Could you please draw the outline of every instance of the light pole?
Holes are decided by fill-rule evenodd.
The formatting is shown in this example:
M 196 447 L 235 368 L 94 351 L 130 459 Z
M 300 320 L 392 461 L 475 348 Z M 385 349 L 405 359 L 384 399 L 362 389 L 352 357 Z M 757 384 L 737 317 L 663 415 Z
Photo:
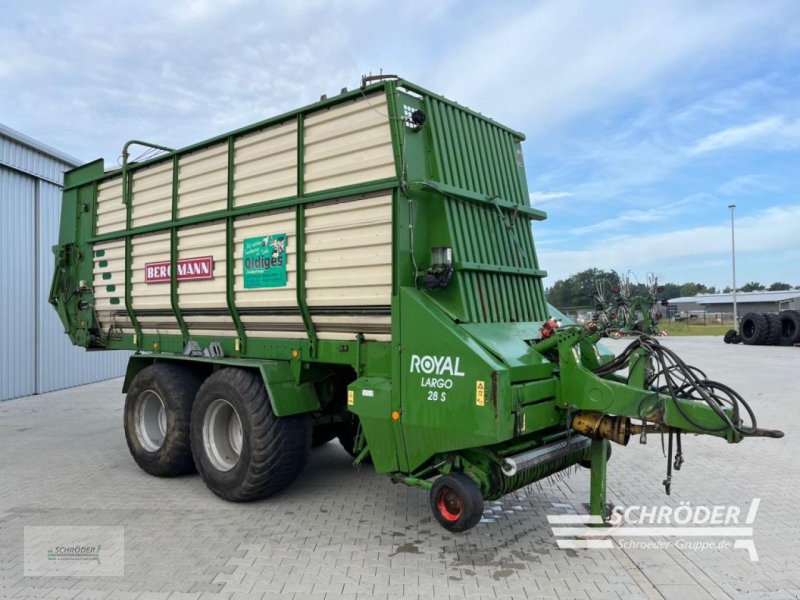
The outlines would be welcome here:
M 731 233 L 732 255 L 733 292 L 733 308 L 734 328 L 738 328 L 737 296 L 736 281 L 736 267 L 735 244 L 735 237 L 734 216 L 736 207 L 735 203 L 728 206 L 731 212 Z

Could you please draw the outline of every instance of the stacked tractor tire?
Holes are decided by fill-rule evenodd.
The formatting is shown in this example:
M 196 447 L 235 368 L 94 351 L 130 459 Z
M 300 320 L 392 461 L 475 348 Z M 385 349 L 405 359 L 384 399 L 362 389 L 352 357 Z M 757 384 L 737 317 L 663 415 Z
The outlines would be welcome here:
M 783 310 L 779 314 L 750 312 L 744 315 L 740 322 L 739 331 L 732 329 L 725 334 L 724 339 L 725 344 L 771 345 L 791 346 L 795 344 L 800 344 L 800 310 Z

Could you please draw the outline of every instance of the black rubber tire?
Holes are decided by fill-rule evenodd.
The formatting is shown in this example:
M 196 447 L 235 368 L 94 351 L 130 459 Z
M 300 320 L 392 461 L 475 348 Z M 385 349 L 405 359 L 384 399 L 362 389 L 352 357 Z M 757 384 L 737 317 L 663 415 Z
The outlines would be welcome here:
M 197 469 L 206 485 L 212 492 L 224 499 L 237 502 L 250 501 L 269 497 L 283 490 L 295 480 L 305 466 L 310 451 L 312 423 L 310 414 L 275 417 L 261 377 L 254 371 L 236 368 L 225 368 L 211 375 L 203 384 L 197 394 L 192 412 L 191 429 L 192 448 Z M 204 421 L 209 407 L 217 399 L 223 399 L 231 405 L 239 418 L 242 428 L 241 452 L 235 465 L 227 471 L 216 467 L 208 455 L 204 437 Z
M 469 530 L 480 522 L 483 514 L 483 497 L 477 484 L 467 476 L 461 473 L 452 473 L 440 477 L 435 481 L 430 491 L 430 505 L 434 516 L 439 524 L 450 532 L 459 533 Z
M 781 321 L 778 315 L 770 313 L 764 313 L 764 315 L 767 320 L 769 329 L 767 337 L 765 341 L 765 345 L 776 345 L 780 342 L 781 334 Z
M 763 345 L 766 341 L 769 331 L 769 324 L 765 316 L 760 313 L 751 312 L 744 315 L 740 324 L 740 335 L 744 344 L 749 345 Z
M 789 309 L 780 312 L 779 316 L 781 323 L 781 334 L 779 344 L 785 346 L 790 346 L 800 341 L 800 311 Z
M 741 344 L 742 342 L 743 341 L 741 336 L 737 334 L 732 338 L 731 343 L 735 345 L 736 344 Z
M 170 477 L 193 473 L 195 469 L 190 442 L 190 420 L 193 400 L 201 382 L 200 378 L 180 365 L 167 363 L 157 363 L 145 368 L 136 375 L 130 385 L 126 397 L 124 411 L 124 423 L 125 435 L 128 447 L 134 460 L 141 469 L 152 475 L 163 477 Z M 140 414 L 142 395 L 149 391 L 157 394 L 165 408 L 166 420 L 166 430 L 162 445 L 157 450 L 150 450 L 142 443 Z
M 336 437 L 336 431 L 334 425 L 327 422 L 326 424 L 315 426 L 312 431 L 312 440 L 311 447 L 314 448 L 325 444 L 332 440 Z
M 610 460 L 612 454 L 613 446 L 608 440 L 605 440 L 607 447 L 607 454 L 606 463 Z M 591 469 L 591 458 L 586 458 L 588 459 L 581 460 L 578 464 L 582 467 L 587 469 Z
M 736 330 L 734 329 L 729 329 L 725 334 L 723 340 L 725 344 L 731 344 L 734 337 L 738 335 Z

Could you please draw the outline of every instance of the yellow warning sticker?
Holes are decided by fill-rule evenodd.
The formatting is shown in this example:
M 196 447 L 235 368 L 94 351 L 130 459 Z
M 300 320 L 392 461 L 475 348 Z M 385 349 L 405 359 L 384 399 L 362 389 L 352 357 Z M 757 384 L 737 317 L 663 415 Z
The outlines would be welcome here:
M 485 382 L 480 380 L 476 382 L 476 406 L 484 406 L 485 402 Z
M 348 406 L 350 406 L 354 405 L 354 399 L 355 395 L 353 390 L 348 390 L 347 402 Z

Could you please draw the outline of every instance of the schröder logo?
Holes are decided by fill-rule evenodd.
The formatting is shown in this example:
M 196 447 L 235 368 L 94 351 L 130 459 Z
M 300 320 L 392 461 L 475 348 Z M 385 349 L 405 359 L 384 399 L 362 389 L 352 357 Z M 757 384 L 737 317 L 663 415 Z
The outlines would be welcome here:
M 753 526 L 761 500 L 755 497 L 746 512 L 736 505 L 692 505 L 685 501 L 676 506 L 643 506 L 615 507 L 605 524 L 600 516 L 572 514 L 547 516 L 560 549 L 610 549 L 614 547 L 614 538 L 622 549 L 664 549 L 670 546 L 680 549 L 703 550 L 746 549 L 752 562 L 759 559 L 753 539 Z
M 125 547 L 124 528 L 120 526 L 23 526 L 24 573 L 25 577 L 121 577 L 125 576 L 124 559 Z
M 421 356 L 414 353 L 411 357 L 410 368 L 410 372 L 430 375 L 463 377 L 465 375 L 460 369 L 460 358 L 458 357 L 427 355 Z
M 51 561 L 58 560 L 85 561 L 87 560 L 94 561 L 100 564 L 100 552 L 101 546 L 99 545 L 79 546 L 57 546 L 48 548 L 47 553 L 47 559 Z

